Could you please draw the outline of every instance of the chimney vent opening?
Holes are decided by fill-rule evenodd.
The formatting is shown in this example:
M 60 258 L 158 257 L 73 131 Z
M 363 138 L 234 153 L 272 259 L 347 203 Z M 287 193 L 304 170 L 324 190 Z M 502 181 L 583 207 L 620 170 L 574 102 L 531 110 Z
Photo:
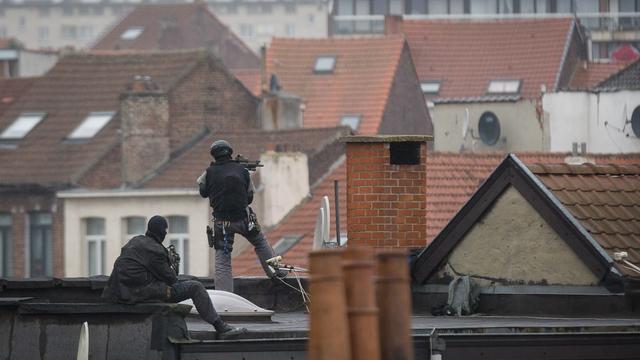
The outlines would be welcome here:
M 390 144 L 390 164 L 395 165 L 415 165 L 420 164 L 420 142 L 394 142 Z

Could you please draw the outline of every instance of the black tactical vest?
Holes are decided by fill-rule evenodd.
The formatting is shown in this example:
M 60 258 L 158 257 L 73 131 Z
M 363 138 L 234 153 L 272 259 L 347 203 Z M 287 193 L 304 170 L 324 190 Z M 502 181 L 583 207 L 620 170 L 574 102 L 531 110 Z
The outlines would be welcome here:
M 233 221 L 242 219 L 247 216 L 246 209 L 249 203 L 248 196 L 248 187 L 250 183 L 250 176 L 247 170 L 241 165 L 235 162 L 228 160 L 214 162 L 207 170 L 206 179 L 207 192 L 215 220 Z

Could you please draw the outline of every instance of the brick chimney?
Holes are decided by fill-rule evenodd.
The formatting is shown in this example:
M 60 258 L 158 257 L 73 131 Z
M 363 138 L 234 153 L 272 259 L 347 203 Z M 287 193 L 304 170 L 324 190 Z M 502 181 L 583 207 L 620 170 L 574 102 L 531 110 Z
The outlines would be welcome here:
M 397 35 L 403 33 L 403 20 L 402 16 L 398 15 L 385 15 L 384 20 L 384 35 Z
M 349 136 L 345 138 L 347 153 L 347 220 L 348 244 L 386 248 L 417 248 L 426 246 L 426 170 L 427 142 L 432 140 L 431 136 L 406 135 L 408 136 Z
M 122 137 L 122 175 L 124 184 L 132 184 L 141 180 L 152 172 L 169 159 L 170 150 L 169 139 L 169 112 L 168 97 L 149 76 L 136 76 L 120 97 L 120 113 Z

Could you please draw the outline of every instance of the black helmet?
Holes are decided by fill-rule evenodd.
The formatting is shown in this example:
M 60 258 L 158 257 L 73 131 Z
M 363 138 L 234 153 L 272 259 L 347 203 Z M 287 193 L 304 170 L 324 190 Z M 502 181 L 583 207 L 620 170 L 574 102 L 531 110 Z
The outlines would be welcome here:
M 231 156 L 233 152 L 233 150 L 231 146 L 228 141 L 222 140 L 217 140 L 212 143 L 212 144 L 210 148 L 210 154 L 216 159 L 227 156 Z

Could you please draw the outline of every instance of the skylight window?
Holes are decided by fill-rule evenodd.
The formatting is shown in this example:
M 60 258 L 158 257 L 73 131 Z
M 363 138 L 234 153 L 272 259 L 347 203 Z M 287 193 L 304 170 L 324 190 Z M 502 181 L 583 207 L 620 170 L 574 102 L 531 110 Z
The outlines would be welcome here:
M 424 81 L 420 84 L 423 94 L 438 94 L 440 89 L 441 83 L 440 81 Z
M 22 113 L 15 121 L 0 134 L 0 139 L 7 140 L 16 140 L 24 138 L 36 125 L 42 121 L 46 114 L 44 113 Z
M 282 255 L 289 250 L 302 239 L 302 235 L 286 235 L 274 245 L 273 250 L 276 255 Z
M 85 119 L 67 138 L 73 140 L 84 139 L 89 139 L 93 137 L 110 121 L 114 114 L 114 112 L 91 112 Z
M 121 35 L 121 39 L 126 40 L 133 40 L 139 37 L 144 30 L 144 27 L 131 27 L 124 31 Z
M 354 131 L 357 131 L 359 126 L 360 120 L 360 115 L 345 115 L 341 117 L 341 119 L 340 124 L 343 126 L 347 126 L 351 127 Z
M 332 55 L 328 56 L 321 56 L 317 57 L 315 63 L 314 68 L 314 72 L 319 73 L 332 73 L 334 70 L 336 61 L 336 57 Z
M 521 81 L 519 80 L 492 80 L 489 84 L 487 92 L 493 94 L 515 94 L 519 93 L 520 89 Z

